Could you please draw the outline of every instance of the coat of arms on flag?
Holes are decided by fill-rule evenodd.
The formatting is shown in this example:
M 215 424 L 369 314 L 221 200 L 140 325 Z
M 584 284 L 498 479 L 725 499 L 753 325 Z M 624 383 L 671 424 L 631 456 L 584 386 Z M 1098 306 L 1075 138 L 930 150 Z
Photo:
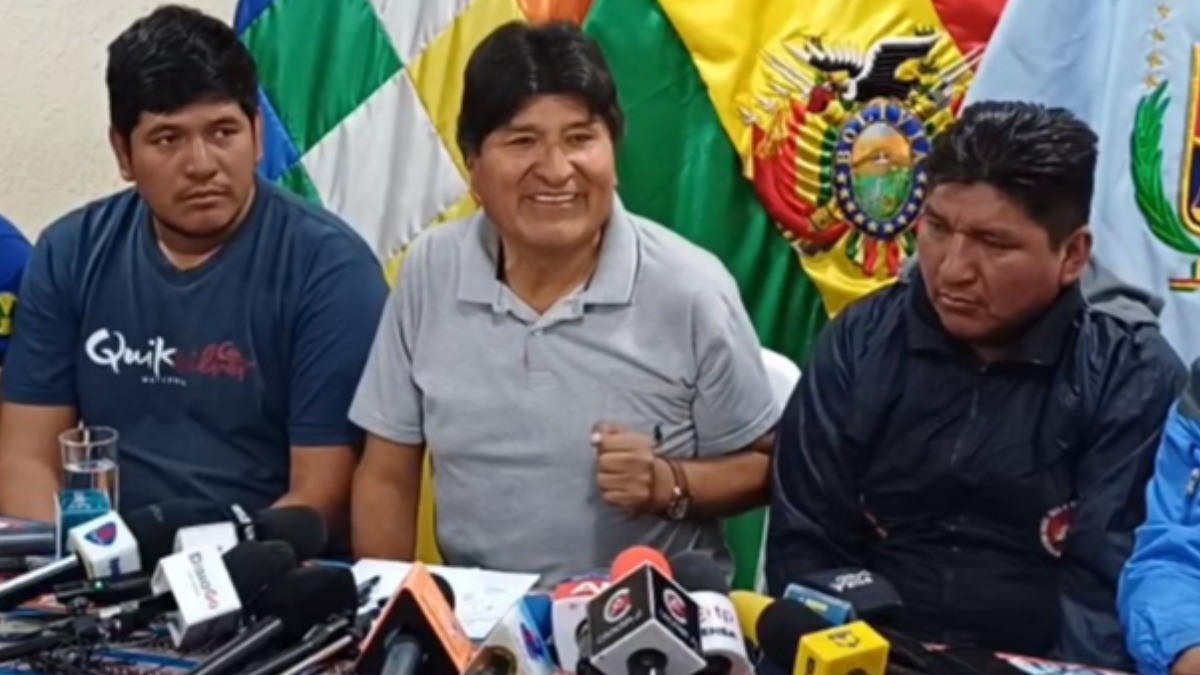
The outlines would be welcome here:
M 834 272 L 824 295 L 831 313 L 839 310 L 842 300 L 836 290 L 847 277 L 885 284 L 896 277 L 903 262 L 915 249 L 915 225 L 926 195 L 923 161 L 931 149 L 931 138 L 952 122 L 983 49 L 962 54 L 953 48 L 949 37 L 932 29 L 915 29 L 908 35 L 886 36 L 863 48 L 847 45 L 827 46 L 820 36 L 783 44 L 777 49 L 763 52 L 764 81 L 762 90 L 743 97 L 742 115 L 754 134 L 749 164 L 756 190 L 772 217 L 809 267 L 819 265 Z M 818 283 L 832 275 L 813 275 Z
M 1133 135 L 1131 168 L 1137 203 L 1150 230 L 1159 241 L 1177 252 L 1195 257 L 1187 276 L 1169 278 L 1170 290 L 1191 292 L 1200 289 L 1200 245 L 1195 238 L 1200 236 L 1200 44 L 1192 47 L 1191 62 L 1191 84 L 1187 100 L 1187 119 L 1184 132 L 1178 201 L 1173 204 L 1167 197 L 1162 173 L 1164 157 L 1162 148 L 1165 117 L 1171 102 L 1170 82 L 1159 78 L 1153 71 L 1154 53 L 1147 59 L 1152 69 L 1147 75 L 1146 84 L 1154 88 L 1138 102 Z

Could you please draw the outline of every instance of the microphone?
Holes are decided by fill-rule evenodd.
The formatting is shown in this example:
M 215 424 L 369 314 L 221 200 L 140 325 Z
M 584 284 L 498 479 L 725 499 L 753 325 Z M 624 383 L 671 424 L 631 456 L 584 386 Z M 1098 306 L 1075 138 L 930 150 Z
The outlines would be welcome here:
M 329 659 L 336 654 L 353 646 L 356 637 L 361 637 L 355 622 L 341 615 L 324 622 L 316 625 L 295 645 L 270 658 L 255 664 L 252 669 L 240 675 L 280 675 L 293 671 L 299 665 L 309 666 Z
M 547 645 L 540 635 L 530 602 L 527 597 L 510 608 L 486 637 L 479 650 L 465 668 L 464 675 L 552 675 L 555 671 L 555 665 Z
M 4 516 L 0 516 L 0 558 L 16 558 L 28 556 L 55 556 L 58 548 L 55 526 L 49 523 Z
M 875 622 L 885 623 L 896 619 L 903 606 L 902 600 L 893 585 L 885 578 L 864 569 L 839 568 L 805 576 L 801 580 L 804 585 L 830 594 L 853 607 L 853 612 L 857 617 Z
M 566 671 L 573 672 L 581 657 L 580 647 L 586 630 L 587 603 L 611 584 L 607 574 L 600 576 L 591 576 L 569 580 L 559 584 L 554 590 L 551 614 L 552 630 L 552 638 L 559 662 Z
M 326 549 L 328 542 L 328 530 L 324 519 L 319 512 L 311 507 L 303 505 L 280 506 L 261 511 L 251 519 L 239 505 L 235 504 L 230 507 L 229 512 L 233 519 L 181 528 L 176 535 L 175 552 L 206 546 L 215 546 L 223 552 L 242 541 L 259 541 L 276 540 L 288 542 L 292 547 L 298 560 L 302 562 L 320 556 Z
M 798 601 L 822 617 L 832 625 L 842 625 L 855 619 L 855 613 L 853 605 L 849 602 L 825 592 L 819 591 L 800 584 L 790 583 L 785 590 L 782 597 L 792 600 Z
M 609 675 L 691 675 L 705 667 L 706 662 L 700 652 L 699 608 L 681 587 L 669 578 L 670 567 L 660 552 L 645 547 L 633 547 L 619 555 L 613 565 L 614 583 L 589 602 L 587 610 L 589 662 L 598 670 Z
M 759 612 L 755 625 L 754 636 L 765 658 L 779 668 L 791 669 L 794 675 L 846 675 L 852 673 L 863 675 L 885 675 L 889 644 L 885 639 L 861 621 L 831 628 L 821 617 L 797 601 L 785 599 L 772 602 L 760 610 L 761 603 L 751 598 L 752 608 L 746 613 Z M 734 597 L 735 606 L 740 603 L 739 597 Z
M 131 559 L 124 545 L 129 540 L 123 537 L 118 539 L 120 516 L 112 512 L 101 517 L 112 519 L 97 522 L 99 526 L 93 530 L 82 525 L 78 531 L 84 545 L 74 554 L 0 584 L 0 611 L 9 611 L 51 590 L 54 584 L 79 578 L 85 573 L 101 570 L 111 571 L 114 554 L 118 562 Z M 221 518 L 223 510 L 206 502 L 190 500 L 177 500 L 149 506 L 130 513 L 123 525 L 135 543 L 139 563 L 138 570 L 156 565 L 159 560 L 170 553 L 175 532 L 181 527 Z
M 232 640 L 210 654 L 194 670 L 188 671 L 192 675 L 217 675 L 221 673 L 241 672 L 259 652 L 274 644 L 291 644 L 299 640 L 316 625 L 334 616 L 345 616 L 352 619 L 357 605 L 357 589 L 352 572 L 346 568 L 313 566 L 294 569 L 266 587 L 252 604 L 252 614 L 261 618 Z
M 232 550 L 236 544 L 227 546 L 224 539 L 210 540 L 202 536 L 183 536 L 184 531 L 204 531 L 208 528 L 225 528 L 243 541 L 276 541 L 288 544 L 296 561 L 304 561 L 317 556 L 327 545 L 327 532 L 324 520 L 316 510 L 305 506 L 290 506 L 263 510 L 246 527 L 236 528 L 229 522 L 213 523 L 181 528 L 175 536 L 175 552 L 214 546 L 222 554 Z M 153 594 L 150 574 L 114 580 L 106 579 L 79 581 L 56 585 L 53 590 L 59 602 L 65 604 L 81 598 L 95 605 L 104 606 L 119 603 Z M 187 548 L 179 548 L 180 541 L 188 541 Z
M 730 587 L 725 574 L 710 555 L 697 551 L 691 551 L 675 555 L 670 562 L 675 574 L 675 580 L 688 592 L 699 608 L 700 643 L 707 665 L 703 671 L 707 675 L 750 675 L 753 669 L 746 651 L 745 640 L 732 603 L 729 597 Z
M 176 649 L 189 649 L 235 628 L 239 621 L 244 603 L 251 600 L 267 586 L 296 568 L 298 563 L 290 546 L 282 542 L 243 542 L 222 555 L 213 547 L 181 552 L 165 557 L 158 565 L 151 586 L 157 597 L 138 609 L 152 612 L 161 606 L 169 612 L 167 628 Z
M 362 645 L 354 670 L 358 675 L 437 675 L 463 672 L 474 650 L 473 645 L 454 613 L 454 592 L 445 580 L 431 573 L 426 566 L 419 562 L 413 564 L 403 583 L 389 600 Z

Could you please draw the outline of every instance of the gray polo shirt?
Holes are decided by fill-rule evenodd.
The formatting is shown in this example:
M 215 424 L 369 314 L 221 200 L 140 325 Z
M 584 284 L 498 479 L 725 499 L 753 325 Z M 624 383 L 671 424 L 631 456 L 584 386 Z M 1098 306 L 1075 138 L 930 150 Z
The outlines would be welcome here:
M 618 201 L 604 237 L 599 265 L 590 282 L 540 316 L 497 279 L 498 237 L 484 214 L 431 229 L 413 243 L 385 312 L 349 416 L 372 434 L 403 444 L 426 444 L 433 458 L 438 542 L 448 564 L 542 573 L 544 585 L 570 575 L 608 566 L 616 554 L 632 544 L 648 544 L 670 554 L 696 548 L 707 549 L 728 562 L 718 521 L 674 522 L 651 516 L 634 516 L 602 502 L 595 480 L 595 451 L 588 439 L 595 422 L 607 419 L 648 435 L 662 430 L 662 455 L 683 459 L 719 456 L 745 447 L 772 429 L 779 415 L 762 363 L 759 344 L 731 275 L 715 257 L 660 225 L 625 212 Z

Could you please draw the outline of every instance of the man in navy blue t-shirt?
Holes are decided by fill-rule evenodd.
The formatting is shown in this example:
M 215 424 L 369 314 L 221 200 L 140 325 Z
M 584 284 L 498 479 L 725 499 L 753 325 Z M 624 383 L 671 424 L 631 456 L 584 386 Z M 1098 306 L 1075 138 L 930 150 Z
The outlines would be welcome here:
M 256 510 L 276 504 L 307 504 L 320 510 L 333 525 L 344 521 L 360 435 L 346 417 L 388 291 L 381 267 L 362 238 L 337 218 L 255 177 L 263 140 L 254 61 L 231 29 L 220 21 L 187 8 L 163 7 L 135 23 L 110 45 L 108 71 L 112 143 L 122 175 L 137 187 L 79 208 L 49 227 L 39 239 L 22 286 L 21 306 L 4 376 L 0 436 L 0 514 L 50 520 L 61 479 L 58 434 L 79 422 L 113 427 L 120 433 L 120 507 L 123 512 L 173 497 L 199 497 Z

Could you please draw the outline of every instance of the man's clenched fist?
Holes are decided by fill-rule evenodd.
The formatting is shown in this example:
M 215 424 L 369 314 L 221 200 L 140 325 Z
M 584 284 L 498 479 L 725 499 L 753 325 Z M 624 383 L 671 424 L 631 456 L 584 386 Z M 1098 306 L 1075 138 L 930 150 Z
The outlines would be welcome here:
M 601 495 L 606 503 L 637 513 L 652 513 L 662 511 L 670 500 L 672 477 L 670 470 L 664 461 L 657 459 L 654 440 L 644 435 L 629 431 L 613 422 L 599 422 L 593 429 L 591 440 L 597 454 L 597 481 Z

